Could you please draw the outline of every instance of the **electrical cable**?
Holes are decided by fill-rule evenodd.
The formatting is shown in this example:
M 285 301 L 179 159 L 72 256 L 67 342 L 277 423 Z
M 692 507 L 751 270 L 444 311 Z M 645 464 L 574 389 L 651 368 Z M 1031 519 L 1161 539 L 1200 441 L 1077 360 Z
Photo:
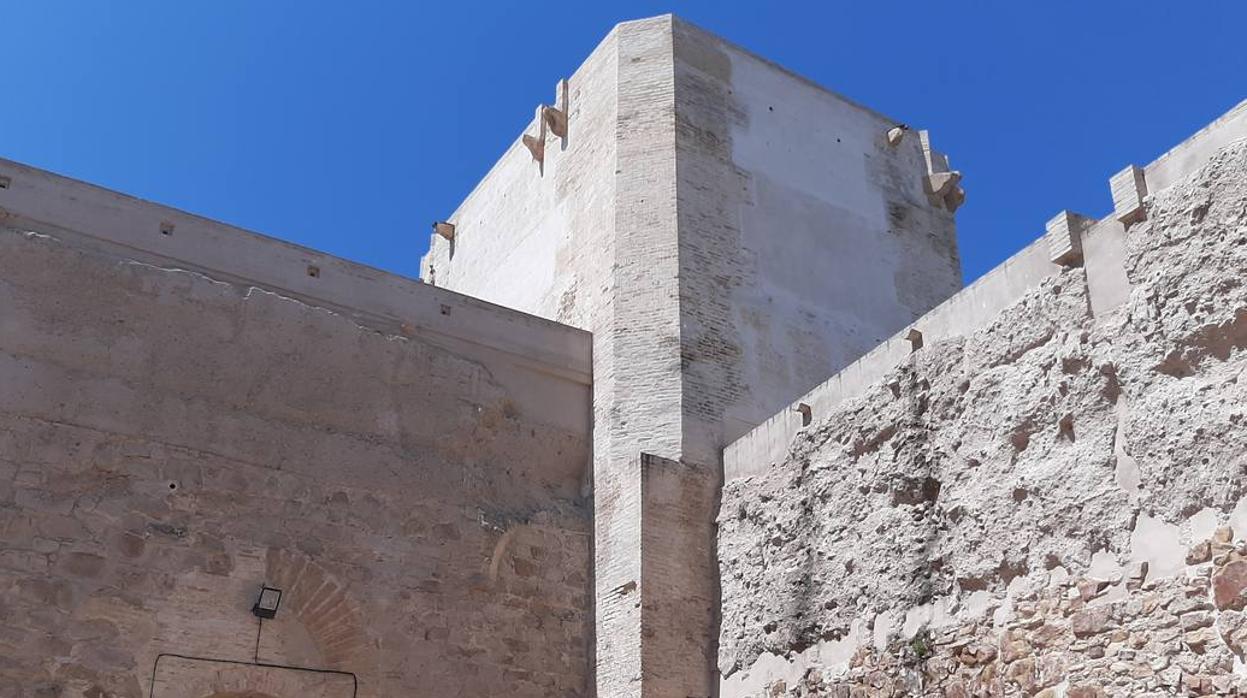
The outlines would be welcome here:
M 313 673 L 343 676 L 349 676 L 353 684 L 351 698 L 357 698 L 358 686 L 358 679 L 355 673 L 347 671 L 278 664 L 258 661 L 258 655 L 263 618 L 259 618 L 254 659 L 250 662 L 242 660 L 225 659 L 164 652 L 158 654 L 153 664 L 149 694 L 149 698 L 155 698 L 156 677 L 159 663 L 162 658 L 167 657 L 195 661 L 210 662 L 298 671 Z

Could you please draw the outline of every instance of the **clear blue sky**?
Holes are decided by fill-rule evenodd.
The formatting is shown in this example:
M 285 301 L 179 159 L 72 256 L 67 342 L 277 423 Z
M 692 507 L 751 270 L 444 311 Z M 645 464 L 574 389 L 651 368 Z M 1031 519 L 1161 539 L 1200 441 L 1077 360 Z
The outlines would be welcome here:
M 1111 208 L 1106 179 L 1126 163 L 1146 163 L 1247 96 L 1247 2 L 1050 1 L 1044 2 L 634 2 L 313 2 L 242 0 L 186 1 L 0 0 L 4 39 L 0 72 L 0 155 L 405 274 L 416 276 L 431 220 L 447 216 L 520 131 L 558 78 L 569 75 L 615 22 L 671 11 L 898 120 L 932 130 L 937 144 L 964 173 L 969 202 L 957 213 L 966 280 L 977 277 L 1042 232 L 1045 219 L 1064 207 L 1099 217 Z

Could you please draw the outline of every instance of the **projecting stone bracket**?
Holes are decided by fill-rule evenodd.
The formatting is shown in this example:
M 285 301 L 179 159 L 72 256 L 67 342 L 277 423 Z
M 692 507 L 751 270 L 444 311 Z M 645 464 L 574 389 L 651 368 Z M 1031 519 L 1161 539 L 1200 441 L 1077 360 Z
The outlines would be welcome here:
M 567 116 L 565 112 L 557 108 L 548 106 L 542 106 L 542 116 L 549 131 L 558 138 L 566 138 L 567 134 Z
M 1144 204 L 1145 198 L 1148 194 L 1144 170 L 1134 165 L 1129 165 L 1109 179 L 1114 207 L 1114 217 L 1125 225 L 1145 219 L 1146 215 Z
M 923 130 L 918 132 L 927 168 L 927 175 L 924 182 L 924 189 L 930 202 L 933 206 L 946 209 L 951 213 L 956 211 L 965 201 L 965 191 L 960 187 L 961 173 L 950 169 L 947 156 L 931 148 L 929 131 Z M 891 131 L 888 138 L 891 140 Z
M 536 117 L 539 131 L 537 136 L 526 134 L 522 137 L 522 142 L 529 150 L 534 160 L 540 163 L 544 163 L 547 132 L 565 141 L 567 133 L 567 117 L 565 112 L 557 108 L 545 105 L 538 105 Z
M 535 117 L 538 129 L 538 135 L 524 134 L 521 141 L 544 172 L 547 132 L 562 140 L 561 147 L 566 148 L 568 129 L 568 81 L 564 79 L 557 84 L 555 102 L 559 106 L 538 105 Z
M 539 135 L 537 137 L 527 134 L 522 135 L 522 143 L 528 149 L 534 160 L 540 164 L 544 164 L 545 150 L 545 126 L 544 121 L 541 124 Z
M 1082 235 L 1096 220 L 1067 210 L 1059 213 L 1047 222 L 1045 236 L 1049 249 L 1051 262 L 1066 267 L 1082 265 L 1083 260 Z
M 808 427 L 812 422 L 812 408 L 808 403 L 800 402 L 792 409 L 801 416 L 801 427 Z
M 924 183 L 924 187 L 930 202 L 933 206 L 940 207 L 954 213 L 965 201 L 965 192 L 959 185 L 962 175 L 957 171 L 929 173 Z
M 922 332 L 915 328 L 910 328 L 906 334 L 905 339 L 909 342 L 911 353 L 916 352 L 923 347 L 923 336 Z
M 432 224 L 433 231 L 441 237 L 449 241 L 453 240 L 455 236 L 455 225 L 451 223 L 442 221 L 437 221 Z

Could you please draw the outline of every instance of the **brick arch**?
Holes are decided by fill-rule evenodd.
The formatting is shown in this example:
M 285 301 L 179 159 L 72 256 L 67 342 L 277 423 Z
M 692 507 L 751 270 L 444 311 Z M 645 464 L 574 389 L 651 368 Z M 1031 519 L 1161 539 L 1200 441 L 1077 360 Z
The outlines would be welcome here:
M 491 585 L 497 585 L 500 572 L 515 538 L 521 534 L 532 529 L 530 525 L 520 523 L 508 528 L 497 541 L 490 557 L 488 575 Z
M 358 603 L 351 595 L 348 586 L 342 582 L 322 564 L 300 553 L 283 549 L 269 548 L 266 558 L 267 583 L 283 590 L 280 614 L 293 613 L 314 643 L 323 663 L 322 668 L 359 672 L 365 672 L 370 659 L 375 661 L 375 655 L 369 652 L 369 639 Z

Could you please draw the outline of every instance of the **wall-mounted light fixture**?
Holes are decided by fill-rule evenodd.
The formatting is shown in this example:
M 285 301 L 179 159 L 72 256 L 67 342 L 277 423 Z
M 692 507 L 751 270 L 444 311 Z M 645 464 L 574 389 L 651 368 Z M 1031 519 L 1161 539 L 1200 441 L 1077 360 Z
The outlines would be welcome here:
M 261 589 L 258 597 L 252 609 L 253 614 L 258 617 L 264 619 L 271 619 L 275 617 L 282 597 L 282 592 L 280 589 L 271 587 L 264 585 Z

